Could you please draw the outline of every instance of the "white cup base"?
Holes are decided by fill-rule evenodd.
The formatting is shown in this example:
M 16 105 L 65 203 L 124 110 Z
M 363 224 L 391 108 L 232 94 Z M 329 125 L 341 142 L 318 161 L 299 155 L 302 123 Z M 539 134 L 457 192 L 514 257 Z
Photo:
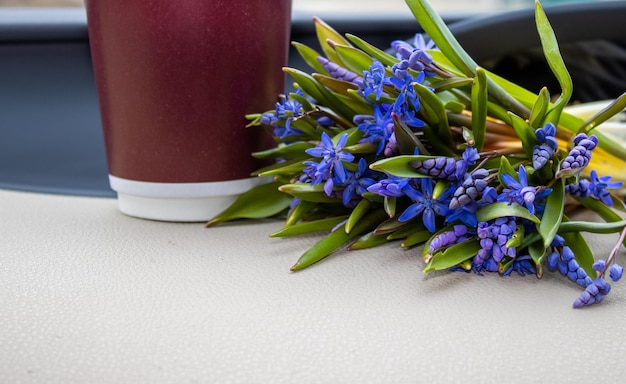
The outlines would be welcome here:
M 163 183 L 138 181 L 123 179 L 109 174 L 111 188 L 117 192 L 119 209 L 122 213 L 139 218 L 163 221 L 184 222 L 201 222 L 209 220 L 221 212 L 234 202 L 238 196 L 255 186 L 271 180 L 266 178 L 252 178 L 227 181 L 196 183 Z

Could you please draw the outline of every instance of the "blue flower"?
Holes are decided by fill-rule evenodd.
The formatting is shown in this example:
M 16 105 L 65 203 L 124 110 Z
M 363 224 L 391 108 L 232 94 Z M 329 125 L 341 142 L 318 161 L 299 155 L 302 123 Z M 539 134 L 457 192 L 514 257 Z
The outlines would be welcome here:
M 262 124 L 269 125 L 274 127 L 274 135 L 284 140 L 286 137 L 303 135 L 304 133 L 297 129 L 293 129 L 291 126 L 292 121 L 300 116 L 304 115 L 303 105 L 294 98 L 281 95 L 280 100 L 276 103 L 274 111 L 266 113 L 262 115 L 260 121 Z M 299 88 L 296 92 L 297 95 L 303 95 L 302 91 Z
M 502 174 L 502 178 L 507 187 L 503 189 L 502 193 L 498 198 L 499 201 L 504 201 L 510 204 L 514 203 L 526 207 L 531 214 L 536 214 L 535 201 L 548 195 L 551 191 L 551 189 L 546 189 L 542 187 L 528 186 L 526 171 L 524 166 L 520 165 L 518 173 L 519 182 L 511 176 L 507 174 Z
M 611 189 L 620 188 L 623 183 L 621 182 L 611 182 L 611 176 L 604 176 L 599 178 L 596 171 L 592 170 L 590 174 L 590 186 L 591 194 L 597 199 L 609 206 L 613 206 L 613 202 L 610 193 L 605 189 Z
M 398 95 L 395 102 L 391 108 L 393 113 L 395 113 L 401 121 L 412 127 L 418 128 L 426 126 L 424 122 L 416 116 L 416 111 L 419 110 L 419 101 L 416 97 L 411 99 L 411 103 L 413 106 L 412 108 L 407 100 L 407 95 L 413 97 L 408 90 L 407 92 L 403 92 Z
M 448 189 L 437 199 L 433 199 L 433 180 L 429 178 L 420 178 L 420 190 L 414 189 L 410 184 L 405 187 L 405 194 L 415 202 L 405 209 L 403 213 L 398 217 L 398 221 L 403 222 L 410 220 L 422 213 L 422 220 L 425 226 L 429 231 L 434 233 L 436 230 L 435 219 L 435 215 L 445 216 L 448 211 L 449 197 L 453 190 Z
M 477 228 L 478 222 L 476 215 L 476 210 L 481 206 L 475 202 L 471 202 L 471 203 L 451 209 L 450 209 L 446 217 L 445 223 L 453 223 L 458 221 L 467 226 L 471 228 Z
M 362 157 L 358 163 L 358 169 L 354 172 L 348 172 L 347 178 L 345 183 L 346 185 L 342 197 L 342 201 L 345 206 L 349 206 L 351 201 L 356 195 L 360 196 L 367 191 L 368 188 L 375 183 L 374 179 L 366 176 L 374 176 L 372 171 L 368 169 L 366 160 Z
M 584 198 L 590 196 L 592 192 L 591 187 L 591 182 L 586 179 L 581 179 L 576 183 L 570 183 L 565 186 L 565 192 L 573 196 L 578 197 Z
M 373 93 L 378 101 L 383 94 L 384 86 L 391 83 L 385 73 L 385 68 L 382 63 L 378 61 L 374 61 L 370 67 L 369 70 L 363 71 L 363 80 L 361 85 L 363 94 L 366 98 Z
M 378 142 L 377 153 L 375 154 L 380 155 L 383 151 L 387 143 L 394 132 L 394 123 L 391 117 L 390 110 L 387 105 L 374 105 L 374 116 L 364 115 L 356 115 L 353 120 L 359 130 L 365 133 L 360 142 Z
M 503 273 L 504 276 L 508 276 L 514 271 L 518 273 L 519 275 L 536 274 L 536 271 L 534 263 L 529 255 L 524 255 L 522 256 L 517 256 L 513 261 Z
M 330 196 L 335 182 L 342 183 L 346 182 L 346 170 L 342 162 L 352 162 L 355 156 L 343 150 L 348 138 L 348 133 L 341 134 L 336 146 L 326 132 L 322 132 L 321 140 L 317 147 L 307 149 L 305 152 L 311 156 L 323 158 L 319 163 L 309 161 L 303 163 L 309 166 L 305 171 L 306 174 L 313 175 L 312 180 L 312 185 L 325 181 L 324 189 L 327 195 Z

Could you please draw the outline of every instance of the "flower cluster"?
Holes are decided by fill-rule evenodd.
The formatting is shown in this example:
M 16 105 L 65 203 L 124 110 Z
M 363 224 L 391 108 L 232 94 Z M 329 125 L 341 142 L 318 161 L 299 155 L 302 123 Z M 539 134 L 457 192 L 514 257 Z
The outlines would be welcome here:
M 392 41 L 390 54 L 350 35 L 346 39 L 320 20 L 315 20 L 324 56 L 308 46 L 296 45 L 304 60 L 317 72 L 310 74 L 288 67 L 286 71 L 295 81 L 297 91 L 281 97 L 274 110 L 251 116 L 251 125 L 267 128 L 274 136 L 276 147 L 253 155 L 278 160 L 256 174 L 274 178 L 271 190 L 266 185 L 253 190 L 227 210 L 234 218 L 247 216 L 232 211 L 246 212 L 250 200 L 262 206 L 265 217 L 287 212 L 285 227 L 275 236 L 292 235 L 321 231 L 331 232 L 294 264 L 293 270 L 305 268 L 345 245 L 356 250 L 398 240 L 406 249 L 421 245 L 425 271 L 443 270 L 541 276 L 544 268 L 558 272 L 584 289 L 573 307 L 587 306 L 602 301 L 611 288 L 604 275 L 617 282 L 624 272 L 617 260 L 618 248 L 604 259 L 596 260 L 577 245 L 585 241 L 580 232 L 621 232 L 619 245 L 624 241 L 626 224 L 611 209 L 626 209 L 616 193 L 623 184 L 607 176 L 598 176 L 593 158 L 614 155 L 594 121 L 584 122 L 563 112 L 567 97 L 560 97 L 553 105 L 545 91 L 535 95 L 510 82 L 495 82 L 486 71 L 477 67 L 466 54 L 445 41 L 433 41 L 418 33 L 413 42 Z M 565 207 L 573 203 L 599 212 L 609 223 L 577 222 L 567 217 Z M 428 11 L 421 21 L 426 31 L 440 38 L 452 38 L 444 25 L 428 18 Z M 539 5 L 537 19 L 543 33 L 552 33 Z M 559 60 L 547 55 L 556 71 L 564 71 Z M 408 1 L 409 6 L 429 7 L 425 1 Z M 594 117 L 598 121 L 607 120 L 606 111 Z M 223 215 L 209 224 L 231 219 Z

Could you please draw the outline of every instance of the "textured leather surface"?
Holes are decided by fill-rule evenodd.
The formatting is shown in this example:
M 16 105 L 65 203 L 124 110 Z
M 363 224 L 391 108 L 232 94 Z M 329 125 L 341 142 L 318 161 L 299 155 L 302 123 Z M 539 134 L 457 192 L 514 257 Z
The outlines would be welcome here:
M 581 289 L 551 272 L 542 278 L 452 273 L 421 274 L 423 264 L 417 250 L 403 251 L 398 244 L 334 256 L 300 273 L 289 273 L 289 268 L 303 250 L 315 242 L 317 235 L 294 239 L 270 239 L 267 235 L 280 227 L 281 222 L 238 223 L 205 230 L 204 225 L 155 222 L 126 217 L 117 211 L 116 200 L 0 191 L 0 383 L 407 383 L 454 382 L 491 383 L 514 382 L 619 382 L 625 373 L 626 299 L 624 284 L 616 284 L 604 303 L 587 310 L 572 310 L 571 304 Z M 607 253 L 616 237 L 605 235 L 592 237 L 594 249 Z M 619 260 L 626 263 L 623 251 Z

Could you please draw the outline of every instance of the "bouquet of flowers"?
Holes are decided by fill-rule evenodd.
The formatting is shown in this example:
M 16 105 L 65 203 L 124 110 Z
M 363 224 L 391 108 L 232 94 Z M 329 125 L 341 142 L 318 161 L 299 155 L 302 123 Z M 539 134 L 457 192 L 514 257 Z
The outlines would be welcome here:
M 439 270 L 533 274 L 541 278 L 545 268 L 559 272 L 584 289 L 572 306 L 581 307 L 601 302 L 625 270 L 615 260 L 626 235 L 626 221 L 619 212 L 626 212 L 620 193 L 625 174 L 626 149 L 602 131 L 601 124 L 626 108 L 626 93 L 585 121 L 567 112 L 573 84 L 560 55 L 556 37 L 540 3 L 536 2 L 536 24 L 546 59 L 562 90 L 559 95 L 550 95 L 545 87 L 537 95 L 482 68 L 471 59 L 426 0 L 405 0 L 426 34 L 416 34 L 413 44 L 396 40 L 386 52 L 353 35 L 342 36 L 318 18 L 313 19 L 323 55 L 300 43 L 293 44 L 314 73 L 286 67 L 284 71 L 295 80 L 296 92 L 281 96 L 274 110 L 249 116 L 251 126 L 269 130 L 277 143 L 272 149 L 252 154 L 259 159 L 273 159 L 273 164 L 254 173 L 273 180 L 248 191 L 206 226 L 241 218 L 260 218 L 285 214 L 284 228 L 270 236 L 279 237 L 326 231 L 326 235 L 304 253 L 291 269 L 297 271 L 317 262 L 339 249 L 359 250 L 397 240 L 403 248 L 417 248 L 425 263 L 424 272 Z M 613 252 L 597 259 L 581 233 L 621 233 Z M 574 205 L 595 211 L 604 222 L 571 221 L 567 209 Z

